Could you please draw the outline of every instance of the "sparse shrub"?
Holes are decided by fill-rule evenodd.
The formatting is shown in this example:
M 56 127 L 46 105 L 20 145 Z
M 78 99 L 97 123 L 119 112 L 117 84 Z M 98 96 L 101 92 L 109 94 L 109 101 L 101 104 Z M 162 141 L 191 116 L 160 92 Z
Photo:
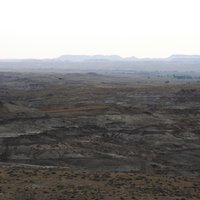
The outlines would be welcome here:
M 22 191 L 17 191 L 13 199 L 14 200 L 36 200 L 37 199 L 38 200 L 38 197 L 36 197 L 36 193 L 32 190 L 24 190 Z

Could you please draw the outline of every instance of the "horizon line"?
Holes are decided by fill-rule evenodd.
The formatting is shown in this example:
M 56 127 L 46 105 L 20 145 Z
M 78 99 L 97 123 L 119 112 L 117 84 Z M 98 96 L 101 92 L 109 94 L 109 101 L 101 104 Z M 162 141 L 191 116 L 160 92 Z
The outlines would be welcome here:
M 144 59 L 165 59 L 175 56 L 183 56 L 200 57 L 200 54 L 170 54 L 169 56 L 161 57 L 144 57 L 128 56 L 122 56 L 118 54 L 62 54 L 62 55 L 55 57 L 42 57 L 38 58 L 34 57 L 14 57 L 4 58 L 0 58 L 0 60 L 55 60 L 65 56 L 86 56 L 90 57 L 101 56 L 109 57 L 110 56 L 117 56 L 118 58 L 125 59 L 131 58 L 138 59 L 138 60 L 141 59 L 141 60 Z

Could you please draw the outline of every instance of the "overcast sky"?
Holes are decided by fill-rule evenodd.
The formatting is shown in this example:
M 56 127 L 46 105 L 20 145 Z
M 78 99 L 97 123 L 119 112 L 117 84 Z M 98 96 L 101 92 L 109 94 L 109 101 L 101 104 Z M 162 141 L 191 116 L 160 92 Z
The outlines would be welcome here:
M 117 54 L 123 56 L 152 57 L 165 57 L 171 54 L 200 54 L 200 0 L 0 0 L 0 58 L 35 58 L 56 57 L 65 54 L 86 54 L 90 55 L 99 54 Z

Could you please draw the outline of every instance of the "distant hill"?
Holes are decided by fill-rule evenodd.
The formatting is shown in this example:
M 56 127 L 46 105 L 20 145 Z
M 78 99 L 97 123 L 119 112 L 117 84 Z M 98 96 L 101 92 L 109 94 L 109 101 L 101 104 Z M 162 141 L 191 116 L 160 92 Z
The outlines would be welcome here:
M 199 61 L 200 63 L 200 55 L 172 55 L 166 59 L 169 61 Z
M 8 59 L 0 60 L 0 72 L 14 71 L 27 72 L 59 72 L 78 73 L 82 72 L 87 73 L 93 72 L 98 73 L 103 73 L 107 72 L 114 73 L 130 73 L 136 71 L 144 71 L 148 72 L 157 71 L 167 71 L 192 72 L 190 71 L 200 72 L 200 55 L 173 55 L 167 58 L 144 58 L 128 57 L 124 58 L 117 55 L 96 55 L 92 56 L 86 55 L 64 55 L 57 58 L 51 59 Z
M 131 57 L 126 57 L 124 58 L 120 56 L 116 55 L 95 55 L 91 56 L 87 55 L 63 55 L 59 57 L 56 59 L 54 60 L 61 61 L 77 62 L 94 61 L 131 61 L 129 62 L 134 61 L 185 61 L 200 62 L 200 55 L 182 55 L 176 54 L 178 55 L 171 55 L 170 57 L 166 58 L 142 58 L 140 59 L 133 56 Z
M 86 55 L 63 55 L 59 57 L 58 56 L 57 60 L 64 61 L 76 62 L 93 61 L 130 61 L 138 59 L 135 57 L 131 57 L 123 58 L 117 55 L 96 55 L 92 56 Z
M 67 62 L 86 62 L 90 61 L 97 62 L 101 61 L 108 62 L 134 62 L 159 62 L 164 61 L 162 62 L 169 61 L 175 62 L 177 61 L 184 62 L 182 61 L 191 62 L 200 62 L 200 55 L 187 55 L 177 54 L 173 55 L 172 55 L 166 58 L 138 58 L 133 56 L 129 57 L 122 57 L 118 55 L 63 55 L 57 58 L 51 59 L 4 59 L 0 59 L 0 63 L 42 63 L 40 62 L 47 63 Z

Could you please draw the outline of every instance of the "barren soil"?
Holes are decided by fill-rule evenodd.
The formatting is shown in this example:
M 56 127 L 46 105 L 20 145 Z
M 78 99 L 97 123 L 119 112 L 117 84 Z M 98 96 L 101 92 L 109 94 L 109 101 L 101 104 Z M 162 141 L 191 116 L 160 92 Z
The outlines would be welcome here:
M 93 73 L 79 74 L 61 74 L 49 73 L 49 74 L 1 72 L 0 77 L 0 192 L 0 199 L 32 199 L 26 195 L 31 195 L 36 199 L 153 199 L 199 199 L 200 151 L 200 88 L 199 81 L 195 79 L 178 79 L 168 75 L 155 75 L 143 73 L 113 75 L 102 75 Z M 15 195 L 24 195 L 23 198 Z

